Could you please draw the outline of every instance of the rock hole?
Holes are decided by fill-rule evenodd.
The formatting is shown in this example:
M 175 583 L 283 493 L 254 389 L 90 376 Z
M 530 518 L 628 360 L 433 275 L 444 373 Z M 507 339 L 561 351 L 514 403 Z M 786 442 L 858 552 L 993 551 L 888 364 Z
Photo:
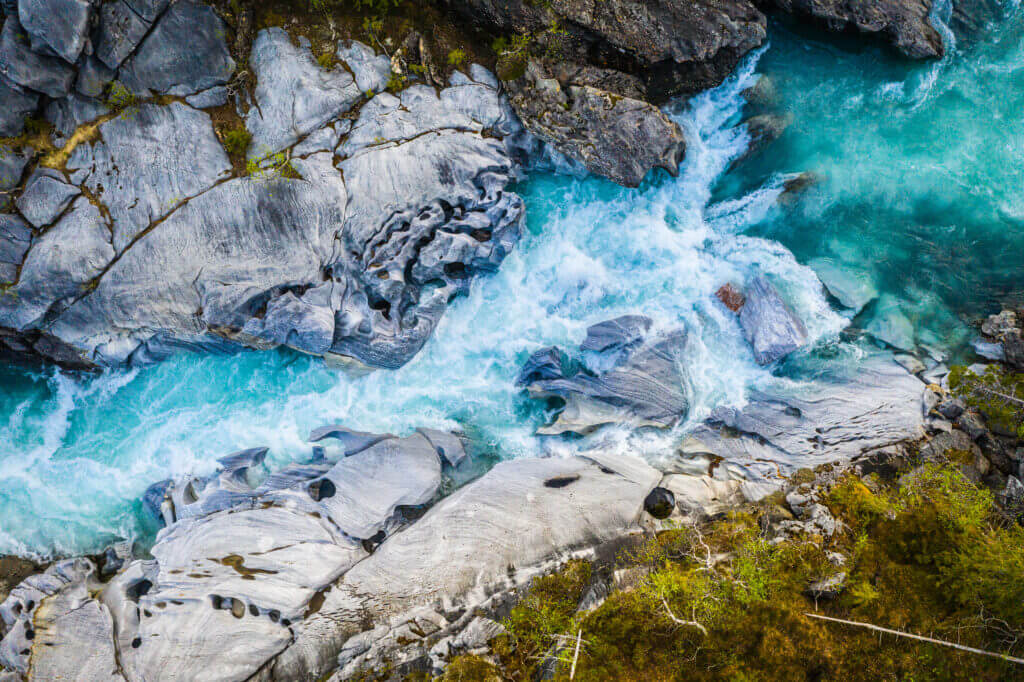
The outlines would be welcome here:
M 153 586 L 150 580 L 144 579 L 131 584 L 126 590 L 126 594 L 128 598 L 135 602 L 138 602 L 139 598 L 147 594 Z
M 35 605 L 35 601 L 30 599 L 26 602 L 25 607 L 26 610 L 31 611 L 34 609 Z
M 544 482 L 545 487 L 552 488 L 563 488 L 569 485 L 579 479 L 579 476 L 567 476 L 563 477 L 557 477 L 549 479 Z
M 141 638 L 137 637 L 132 640 L 131 645 L 132 649 L 138 649 L 141 645 Z
M 210 595 L 211 602 L 213 609 L 217 610 L 221 609 L 223 605 L 223 598 L 218 595 Z
M 802 416 L 802 412 L 798 408 L 791 406 L 787 406 L 784 411 L 786 415 L 798 418 Z
M 488 241 L 492 238 L 492 234 L 491 230 L 478 228 L 473 230 L 470 234 L 472 238 L 479 242 L 484 242 Z
M 35 632 L 33 629 L 26 627 L 25 632 L 25 638 L 30 641 L 34 640 L 35 636 Z
M 282 618 L 281 623 L 284 627 L 288 627 L 291 625 L 291 621 L 288 619 L 283 619 Z
M 446 263 L 443 268 L 446 276 L 452 279 L 465 279 L 469 277 L 469 273 L 464 263 L 458 262 L 451 263 Z
M 260 615 L 259 610 L 255 605 L 251 604 L 249 606 L 249 611 L 252 616 L 256 617 Z
M 280 618 L 280 612 L 277 610 L 270 610 L 267 614 L 271 621 L 275 623 L 279 622 Z
M 333 497 L 336 493 L 336 486 L 331 480 L 326 478 L 315 481 L 308 486 L 308 491 L 312 499 L 318 502 Z
M 370 308 L 379 312 L 385 319 L 390 320 L 391 303 L 384 299 L 380 299 L 375 301 L 371 301 L 369 305 Z

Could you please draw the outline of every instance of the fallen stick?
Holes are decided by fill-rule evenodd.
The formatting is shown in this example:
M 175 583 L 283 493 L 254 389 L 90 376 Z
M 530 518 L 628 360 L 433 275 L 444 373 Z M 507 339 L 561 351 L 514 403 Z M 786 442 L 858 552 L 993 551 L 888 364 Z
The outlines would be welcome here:
M 1018 664 L 1024 665 L 1024 659 L 1014 657 L 1004 654 L 996 653 L 950 642 L 904 632 L 866 623 L 835 618 L 817 614 L 805 613 L 804 615 L 813 618 L 870 629 L 876 631 L 918 640 L 949 647 L 977 654 L 998 658 Z
M 570 677 L 569 679 L 573 681 L 580 649 L 581 641 L 582 629 L 579 629 L 578 634 L 576 640 L 574 656 L 572 661 Z

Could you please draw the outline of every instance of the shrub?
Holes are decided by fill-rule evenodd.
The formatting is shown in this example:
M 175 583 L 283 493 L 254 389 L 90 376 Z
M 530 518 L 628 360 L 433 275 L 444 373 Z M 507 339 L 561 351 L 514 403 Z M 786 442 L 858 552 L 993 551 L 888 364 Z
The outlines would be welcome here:
M 239 127 L 226 132 L 223 137 L 223 142 L 225 149 L 230 156 L 240 157 L 244 157 L 251 141 L 252 137 L 248 130 L 243 127 Z
M 981 375 L 961 366 L 952 368 L 948 380 L 951 391 L 957 396 L 963 399 L 967 405 L 981 412 L 995 429 L 1024 439 L 1024 375 L 1010 372 L 998 365 L 990 365 Z
M 317 61 L 319 65 L 323 68 L 328 70 L 333 68 L 335 64 L 335 59 L 334 55 L 330 52 L 324 52 L 317 57 Z

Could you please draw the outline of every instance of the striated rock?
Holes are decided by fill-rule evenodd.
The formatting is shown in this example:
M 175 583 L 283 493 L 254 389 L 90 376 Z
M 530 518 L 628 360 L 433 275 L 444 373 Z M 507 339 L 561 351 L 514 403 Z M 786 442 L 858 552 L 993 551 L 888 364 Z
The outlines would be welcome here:
M 134 91 L 143 92 L 150 90 L 163 94 L 183 96 L 193 94 L 227 82 L 236 68 L 226 46 L 226 29 L 222 21 L 210 7 L 195 0 L 176 0 L 162 15 L 131 58 L 125 62 L 119 74 L 122 81 Z
M 864 34 L 872 35 L 893 46 L 903 54 L 914 59 L 935 58 L 943 56 L 945 50 L 941 36 L 931 23 L 929 18 L 933 3 L 929 0 L 872 0 L 865 2 L 852 2 L 848 0 L 761 0 L 760 4 L 772 7 L 801 19 L 808 19 L 834 32 L 840 32 L 852 29 Z
M 9 17 L 4 24 L 0 39 L 0 74 L 12 83 L 30 90 L 34 90 L 55 98 L 62 97 L 70 92 L 75 76 L 75 71 L 71 66 L 59 58 L 38 54 L 31 49 L 27 36 L 20 24 L 14 17 Z M 8 93 L 4 100 L 13 99 Z M 5 118 L 11 114 L 5 114 Z
M 150 27 L 150 23 L 142 19 L 129 5 L 125 0 L 118 0 L 101 5 L 99 11 L 100 17 L 96 43 L 95 56 L 108 68 L 114 70 L 131 54 L 146 35 Z
M 641 343 L 649 331 L 652 323 L 651 319 L 641 315 L 625 315 L 620 317 L 593 325 L 588 328 L 585 339 L 580 345 L 580 349 L 584 351 L 603 352 L 613 352 L 632 349 Z
M 552 145 L 556 150 L 580 162 L 592 172 L 626 186 L 637 187 L 651 169 L 662 168 L 675 175 L 685 150 L 685 142 L 680 128 L 661 111 L 647 102 L 626 97 L 590 86 L 569 85 L 565 88 L 538 62 L 531 59 L 521 77 L 506 83 L 512 104 L 527 130 Z
M 18 216 L 10 214 L 0 214 L 0 282 L 4 283 L 13 282 L 17 279 L 17 274 L 31 243 L 32 235 L 30 226 Z
M 75 63 L 87 43 L 87 36 L 93 5 L 89 0 L 18 0 L 18 17 L 24 29 L 30 38 L 33 51 L 43 54 L 56 54 L 69 63 Z
M 605 424 L 627 424 L 635 427 L 652 426 L 663 428 L 672 426 L 686 414 L 688 407 L 686 380 L 680 365 L 680 356 L 686 344 L 687 335 L 683 329 L 662 337 L 649 339 L 642 345 L 605 345 L 605 352 L 611 353 L 612 366 L 594 373 L 582 368 L 566 371 L 561 353 L 555 349 L 544 349 L 536 353 L 528 360 L 519 376 L 518 384 L 526 387 L 531 397 L 541 399 L 555 398 L 564 403 L 553 423 L 538 429 L 538 433 L 551 435 L 571 432 L 586 434 Z M 588 331 L 588 339 L 603 339 L 610 323 L 605 322 L 595 331 Z
M 807 333 L 802 322 L 798 319 L 783 300 L 774 286 L 762 275 L 749 282 L 745 293 L 746 301 L 739 314 L 739 321 L 746 339 L 752 345 L 755 359 L 760 365 L 767 365 L 806 345 Z

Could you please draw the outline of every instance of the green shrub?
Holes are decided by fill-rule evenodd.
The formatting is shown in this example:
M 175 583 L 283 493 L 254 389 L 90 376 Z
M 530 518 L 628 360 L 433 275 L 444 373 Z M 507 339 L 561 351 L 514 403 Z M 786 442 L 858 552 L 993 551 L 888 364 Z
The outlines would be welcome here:
M 948 378 L 950 388 L 953 394 L 964 400 L 966 404 L 984 414 L 991 427 L 1008 434 L 1014 434 L 1024 439 L 1024 374 L 1011 373 L 999 365 L 990 365 L 981 376 L 961 366 L 953 367 Z
M 460 67 L 467 61 L 467 56 L 464 50 L 460 49 L 452 49 L 447 56 L 447 61 L 450 66 Z
M 329 51 L 321 54 L 317 57 L 317 61 L 319 65 L 323 68 L 328 70 L 333 68 L 335 64 L 335 58 L 333 54 Z
M 223 144 L 229 156 L 244 157 L 251 141 L 252 137 L 248 130 L 243 127 L 239 127 L 225 132 L 223 138 Z

